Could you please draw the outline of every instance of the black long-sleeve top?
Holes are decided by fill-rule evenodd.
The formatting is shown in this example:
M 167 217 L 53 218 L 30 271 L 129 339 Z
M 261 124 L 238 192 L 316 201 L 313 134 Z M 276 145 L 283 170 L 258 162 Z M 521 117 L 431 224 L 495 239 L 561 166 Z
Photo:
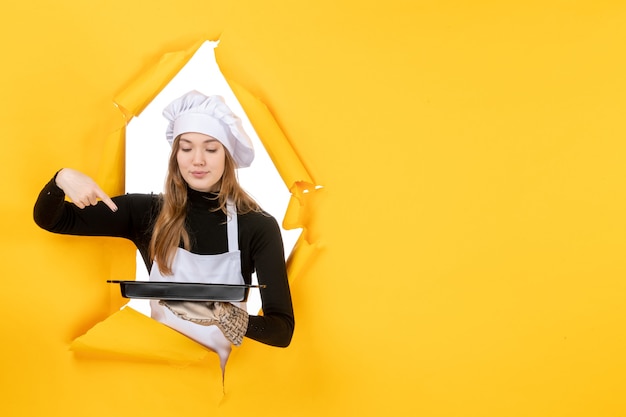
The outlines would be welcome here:
M 260 289 L 263 316 L 250 315 L 246 337 L 274 346 L 285 347 L 289 345 L 293 334 L 295 322 L 284 258 L 284 250 L 279 227 L 275 219 L 265 212 L 252 212 L 237 215 L 242 275 L 247 284 L 251 284 L 251 274 L 256 271 L 258 283 L 267 287 Z M 136 245 L 148 269 L 152 267 L 148 251 L 154 224 L 162 203 L 162 196 L 151 194 L 127 194 L 111 198 L 119 209 L 113 213 L 103 202 L 81 209 L 66 201 L 64 192 L 57 186 L 54 177 L 41 191 L 34 207 L 34 220 L 41 228 L 55 233 L 90 236 L 109 236 L 129 239 Z M 203 255 L 213 255 L 228 252 L 226 216 L 221 210 L 214 211 L 218 204 L 215 194 L 188 189 L 188 208 L 186 220 L 186 227 L 190 235 L 191 245 L 190 252 Z

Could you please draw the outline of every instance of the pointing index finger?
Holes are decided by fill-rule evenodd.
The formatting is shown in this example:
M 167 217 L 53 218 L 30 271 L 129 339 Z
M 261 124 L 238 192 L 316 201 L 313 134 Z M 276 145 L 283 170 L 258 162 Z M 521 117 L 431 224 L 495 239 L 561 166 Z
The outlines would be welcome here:
M 115 212 L 119 209 L 118 208 L 114 202 L 112 200 L 105 192 L 100 189 L 99 189 L 97 193 L 97 195 L 111 210 L 111 211 Z

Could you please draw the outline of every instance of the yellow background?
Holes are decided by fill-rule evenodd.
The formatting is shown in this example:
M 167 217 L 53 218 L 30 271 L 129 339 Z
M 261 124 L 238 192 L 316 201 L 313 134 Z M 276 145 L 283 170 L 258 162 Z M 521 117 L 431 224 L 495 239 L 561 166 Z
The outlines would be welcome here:
M 339 1 L 335 0 L 121 1 L 36 0 L 4 4 L 0 19 L 2 54 L 0 117 L 3 139 L 0 168 L 3 184 L 1 215 L 3 273 L 1 299 L 0 416 L 113 416 L 230 415 L 291 416 L 347 415 L 500 416 L 620 416 L 626 414 L 625 218 L 624 111 L 626 107 L 626 4 L 621 1 Z M 130 244 L 112 239 L 57 236 L 38 229 L 32 221 L 32 206 L 39 190 L 59 167 L 71 166 L 94 176 L 110 192 L 121 192 L 125 116 L 113 101 L 173 51 L 188 51 L 203 40 L 220 38 L 216 56 L 225 76 L 266 105 L 314 183 L 325 188 L 300 195 L 298 218 L 315 253 L 291 277 L 297 325 L 292 345 L 286 349 L 271 348 L 249 340 L 230 357 L 223 394 L 218 366 L 212 355 L 137 317 L 115 313 L 124 301 L 104 281 L 134 272 L 134 250 Z M 112 355 L 93 347 L 72 352 L 69 344 L 101 321 L 100 343 L 131 344 L 131 334 L 154 348 L 144 354 Z M 150 337 L 178 350 L 162 352 Z M 258 108 L 245 102 L 254 120 Z

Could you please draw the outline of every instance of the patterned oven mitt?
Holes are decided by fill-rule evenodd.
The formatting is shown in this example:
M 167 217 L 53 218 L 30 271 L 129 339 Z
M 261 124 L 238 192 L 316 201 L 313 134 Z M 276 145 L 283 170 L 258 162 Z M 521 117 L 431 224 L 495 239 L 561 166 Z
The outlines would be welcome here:
M 248 326 L 248 313 L 242 309 L 227 302 L 174 301 L 169 300 L 160 300 L 158 303 L 166 307 L 178 317 L 204 326 L 216 325 L 230 342 L 237 346 L 241 345 Z

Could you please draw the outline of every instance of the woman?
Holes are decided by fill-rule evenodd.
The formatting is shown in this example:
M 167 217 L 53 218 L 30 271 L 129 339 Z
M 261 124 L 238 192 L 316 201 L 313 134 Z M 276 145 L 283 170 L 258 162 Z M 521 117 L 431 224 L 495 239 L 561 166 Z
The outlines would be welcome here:
M 290 343 L 294 328 L 294 317 L 284 259 L 284 251 L 279 227 L 275 219 L 263 211 L 238 184 L 235 169 L 249 166 L 254 158 L 254 151 L 238 117 L 234 115 L 219 96 L 207 96 L 192 90 L 172 103 L 162 112 L 169 122 L 166 136 L 172 148 L 163 195 L 130 194 L 109 198 L 89 176 L 68 168 L 61 169 L 41 192 L 34 208 L 34 219 L 39 226 L 51 232 L 78 235 L 125 237 L 135 243 L 150 273 L 150 280 L 165 281 L 251 283 L 251 274 L 256 271 L 260 288 L 263 316 L 248 315 L 244 306 L 229 303 L 181 302 L 151 300 L 152 317 L 194 339 L 218 353 L 223 368 L 231 350 L 231 344 L 239 345 L 244 336 L 269 345 L 285 347 Z

